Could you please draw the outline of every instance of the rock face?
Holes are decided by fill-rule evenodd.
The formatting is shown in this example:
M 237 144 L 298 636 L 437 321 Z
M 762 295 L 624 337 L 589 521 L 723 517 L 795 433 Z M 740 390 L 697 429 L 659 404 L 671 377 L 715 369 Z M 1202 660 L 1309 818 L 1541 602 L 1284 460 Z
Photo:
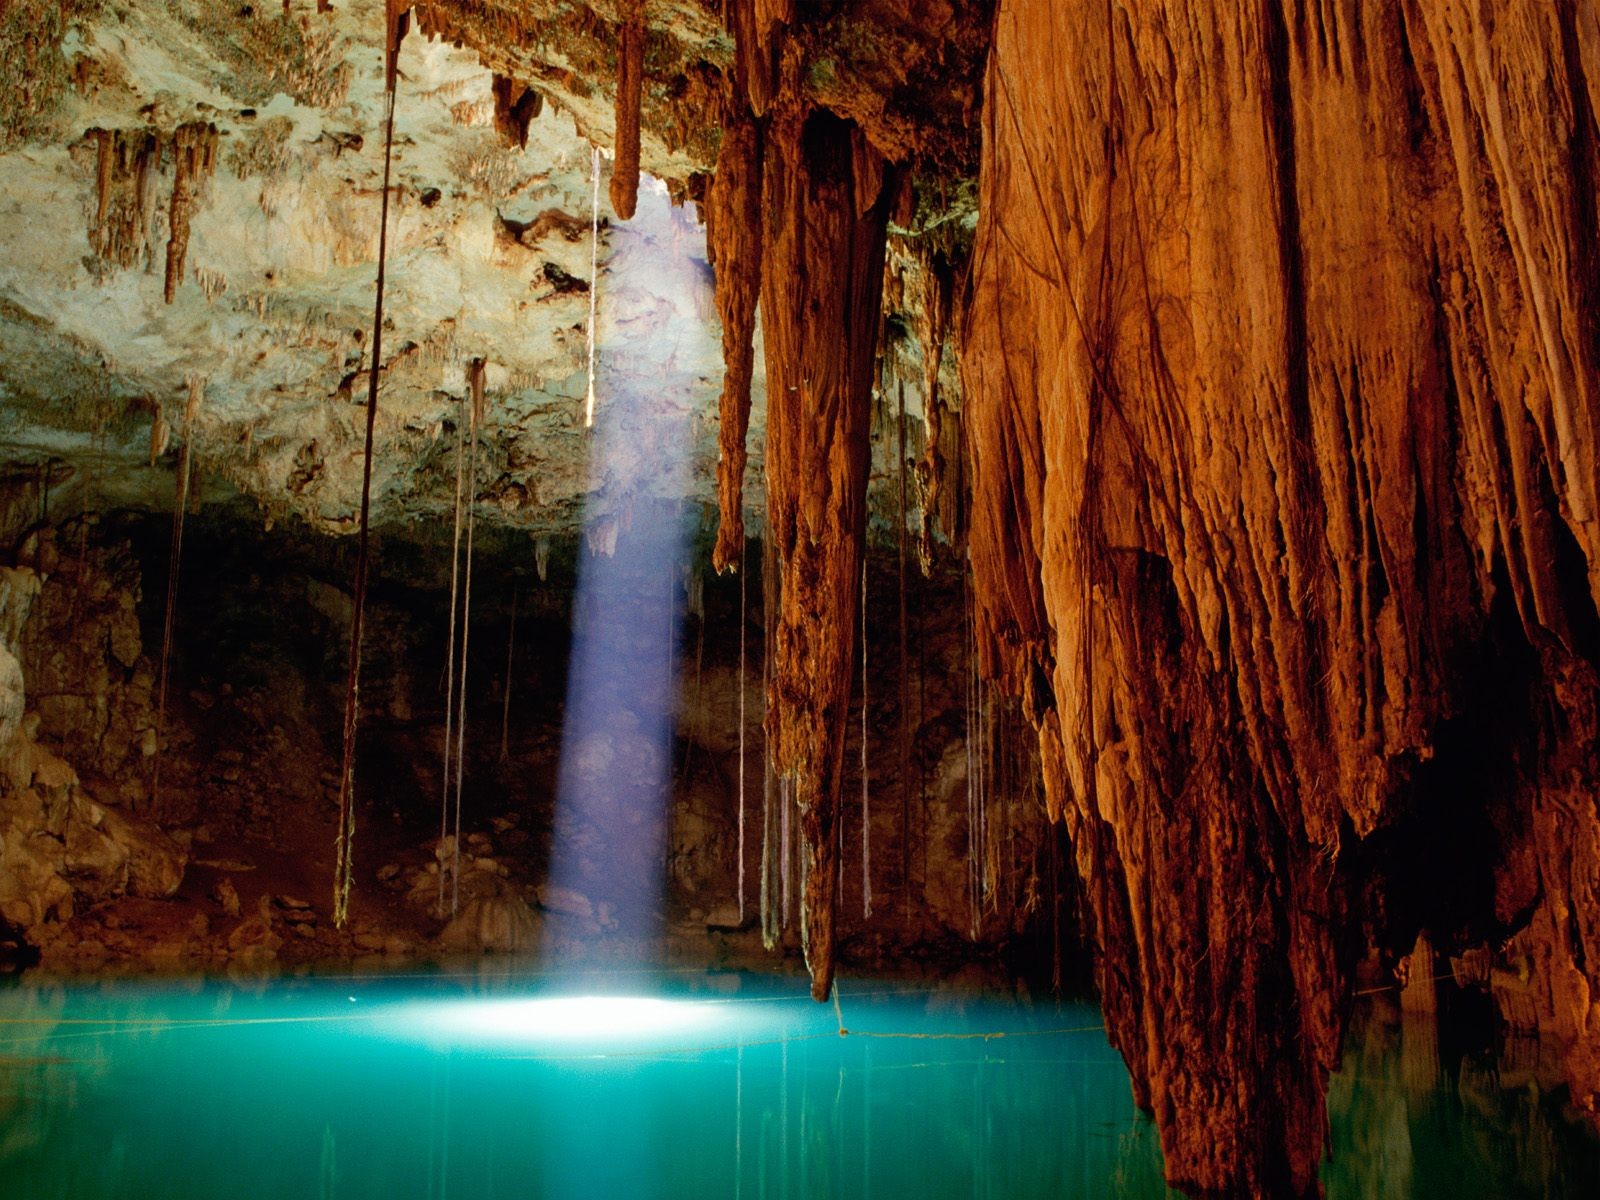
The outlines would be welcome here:
M 1378 3 L 1200 5 L 1144 0 L 1098 7 L 1002 0 L 987 81 L 979 227 L 962 349 L 973 453 L 973 556 L 986 667 L 1026 693 L 1040 730 L 1051 808 L 1066 815 L 1091 903 L 1109 1026 L 1161 1128 L 1171 1178 L 1227 1195 L 1312 1193 L 1326 1129 L 1321 1089 L 1336 1060 L 1352 930 L 1361 923 L 1404 946 L 1427 917 L 1399 900 L 1409 889 L 1437 887 L 1476 905 L 1482 920 L 1433 933 L 1456 939 L 1517 937 L 1540 986 L 1540 1023 L 1566 1040 L 1573 1098 L 1592 1109 L 1600 1092 L 1600 819 L 1595 812 L 1600 541 L 1595 455 L 1600 417 L 1595 205 L 1600 28 L 1591 5 Z M 1482 825 L 1485 871 L 1384 858 L 1419 817 Z
M 19 647 L 29 694 L 29 707 L 37 714 L 41 738 L 58 749 L 68 747 L 75 767 L 94 782 L 98 795 L 134 806 L 149 799 L 143 744 L 153 728 L 153 666 L 142 655 L 141 633 L 136 608 L 141 590 L 138 565 L 127 543 L 106 544 L 83 523 L 73 522 L 58 530 L 46 529 L 30 540 L 30 560 L 49 576 L 31 610 L 29 635 Z
M 157 898 L 173 895 L 181 883 L 187 859 L 185 851 L 155 827 L 93 801 L 70 765 L 39 743 L 40 719 L 26 712 L 24 682 L 14 637 L 21 634 L 39 582 L 28 568 L 7 568 L 0 578 L 0 613 L 7 614 L 6 636 L 0 636 L 0 824 L 0 920 L 38 946 L 50 940 L 73 915 L 76 906 L 124 895 Z

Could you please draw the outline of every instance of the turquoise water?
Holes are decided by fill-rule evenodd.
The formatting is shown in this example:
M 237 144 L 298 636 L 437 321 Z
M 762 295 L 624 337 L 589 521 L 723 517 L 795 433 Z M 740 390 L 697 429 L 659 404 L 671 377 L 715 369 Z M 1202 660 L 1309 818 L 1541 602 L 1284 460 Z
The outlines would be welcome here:
M 8 1200 L 101 1198 L 618 1197 L 669 1200 L 709 1197 L 1165 1197 L 1155 1130 L 1133 1107 L 1123 1064 L 1106 1043 L 1095 1008 L 909 985 L 844 983 L 839 1011 L 810 1003 L 801 980 L 701 974 L 651 979 L 611 975 L 554 986 L 532 977 L 481 975 L 403 979 L 305 978 L 244 985 L 131 982 L 66 987 L 27 982 L 0 991 L 0 1190 Z M 1385 1073 L 1394 1055 L 1370 1048 L 1335 1099 L 1337 1160 L 1329 1166 L 1330 1196 L 1434 1196 L 1429 1178 L 1482 1140 L 1483 1111 L 1452 1106 L 1441 1078 Z M 1548 1122 L 1514 1105 L 1502 1147 L 1538 1141 L 1539 1155 L 1497 1174 L 1495 1152 L 1470 1158 L 1476 1178 L 1452 1185 L 1452 1197 L 1599 1195 L 1593 1143 L 1559 1141 Z

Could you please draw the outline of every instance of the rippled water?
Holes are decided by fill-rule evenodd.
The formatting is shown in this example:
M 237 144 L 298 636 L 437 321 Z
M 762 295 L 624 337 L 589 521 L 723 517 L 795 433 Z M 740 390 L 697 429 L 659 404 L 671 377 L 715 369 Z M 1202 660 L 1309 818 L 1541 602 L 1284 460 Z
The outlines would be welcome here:
M 10 1198 L 474 1197 L 753 1197 L 1164 1197 L 1154 1127 L 1134 1110 L 1123 1064 L 1106 1043 L 1096 1009 L 924 986 L 845 983 L 839 1010 L 810 1003 L 800 980 L 701 974 L 649 979 L 614 975 L 560 984 L 518 976 L 284 979 L 261 985 L 120 983 L 63 987 L 29 981 L 0 991 L 0 1180 Z M 1596 1196 L 1600 1173 L 1596 1144 L 1551 1120 L 1547 1103 L 1523 1089 L 1469 1102 L 1457 1083 L 1407 1067 L 1397 1038 L 1366 1036 L 1334 1091 L 1336 1156 L 1328 1171 L 1330 1196 L 1428 1196 L 1448 1176 L 1450 1196 Z

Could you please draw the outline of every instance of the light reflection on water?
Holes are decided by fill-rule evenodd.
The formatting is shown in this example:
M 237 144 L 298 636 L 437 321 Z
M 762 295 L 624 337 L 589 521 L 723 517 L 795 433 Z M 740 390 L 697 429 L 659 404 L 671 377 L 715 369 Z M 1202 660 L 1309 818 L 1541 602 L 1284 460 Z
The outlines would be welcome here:
M 68 987 L 29 982 L 0 992 L 0 1175 L 8 1198 L 209 1197 L 750 1197 L 1164 1197 L 1155 1130 L 1132 1106 L 1126 1074 L 1090 1007 L 901 984 L 845 984 L 841 1038 L 834 1009 L 810 1003 L 801 980 L 718 974 L 566 980 L 559 990 L 530 978 L 296 979 L 261 985 L 117 983 Z M 1411 1051 L 1370 1023 L 1332 1095 L 1337 1155 L 1328 1170 L 1329 1196 L 1426 1196 L 1448 1176 L 1451 1196 L 1590 1196 L 1600 1173 L 1594 1145 L 1559 1127 L 1537 1101 L 1421 1071 Z M 870 1033 L 938 1034 L 935 1038 L 866 1037 Z

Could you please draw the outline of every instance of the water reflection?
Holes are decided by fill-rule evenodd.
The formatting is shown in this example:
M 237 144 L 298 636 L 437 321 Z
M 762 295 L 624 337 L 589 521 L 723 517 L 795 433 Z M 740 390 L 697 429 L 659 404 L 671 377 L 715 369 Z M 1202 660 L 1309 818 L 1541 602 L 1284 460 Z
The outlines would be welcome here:
M 1350 1198 L 1460 1197 L 1537 1198 L 1593 1197 L 1600 1194 L 1600 1140 L 1562 1111 L 1552 1055 L 1532 1038 L 1509 1038 L 1497 1054 L 1441 1050 L 1439 1025 L 1431 1015 L 1409 1012 L 1381 999 L 1363 1006 L 1352 1021 L 1342 1071 L 1332 1080 L 1328 1098 L 1332 1128 L 1332 1154 L 1322 1173 L 1329 1197 Z
M 267 984 L 20 986 L 0 995 L 0 1174 L 9 1197 L 398 1197 L 732 1197 L 749 1200 L 831 1197 L 1167 1197 L 1154 1127 L 1132 1107 L 1126 1074 L 1089 1006 L 1031 1002 L 954 987 L 846 984 L 841 1038 L 835 1012 L 806 1000 L 804 981 L 724 973 L 646 978 L 610 975 L 553 982 L 502 972 L 414 980 L 298 979 Z M 1332 1085 L 1335 1154 L 1325 1170 L 1329 1197 L 1600 1195 L 1597 1142 L 1562 1120 L 1525 1065 L 1440 1056 L 1433 1026 L 1375 1007 L 1357 1018 L 1345 1069 Z M 572 1019 L 595 994 L 605 1021 Z
M 252 991 L 217 985 L 186 992 L 121 983 L 81 989 L 24 986 L 0 995 L 0 1019 L 11 1021 L 0 1069 L 0 1141 L 9 1197 L 469 1197 L 726 1196 L 772 1199 L 821 1196 L 1165 1196 L 1153 1129 L 1133 1110 L 1123 1068 L 1085 1005 L 1027 1004 L 923 985 L 845 989 L 842 1011 L 853 1035 L 840 1037 L 835 1012 L 808 1001 L 804 981 L 718 974 L 672 980 L 562 979 L 559 1002 L 544 981 L 465 977 L 394 986 L 377 981 L 287 980 Z M 544 1028 L 540 1012 L 569 1012 L 573 988 L 612 992 L 599 1010 L 644 1016 L 599 1033 L 589 1024 Z M 661 1005 L 687 1005 L 690 1019 L 661 1020 Z M 525 1031 L 509 1019 L 522 1004 L 532 1016 Z M 487 1032 L 471 1027 L 475 1010 L 492 1016 Z

